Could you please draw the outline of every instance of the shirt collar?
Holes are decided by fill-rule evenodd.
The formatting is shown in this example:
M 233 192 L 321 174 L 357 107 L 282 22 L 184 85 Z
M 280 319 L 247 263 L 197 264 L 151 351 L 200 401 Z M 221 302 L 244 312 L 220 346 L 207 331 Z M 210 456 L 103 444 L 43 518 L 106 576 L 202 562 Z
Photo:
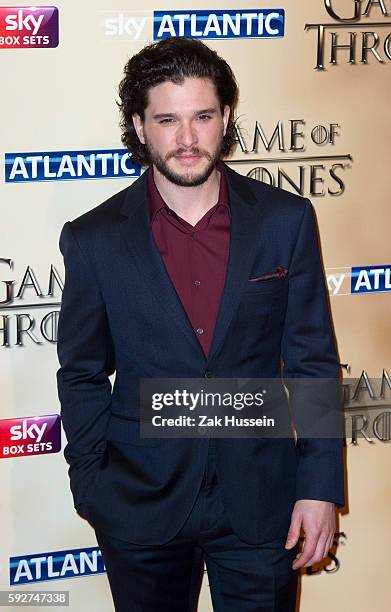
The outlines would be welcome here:
M 170 209 L 162 197 L 155 184 L 153 172 L 153 166 L 151 165 L 148 170 L 147 183 L 148 200 L 149 216 L 151 224 L 152 224 L 159 210 L 163 208 Z M 224 166 L 220 160 L 216 164 L 216 168 L 220 173 L 220 183 L 218 200 L 215 206 L 222 205 L 226 207 L 230 214 L 229 195 L 228 186 Z

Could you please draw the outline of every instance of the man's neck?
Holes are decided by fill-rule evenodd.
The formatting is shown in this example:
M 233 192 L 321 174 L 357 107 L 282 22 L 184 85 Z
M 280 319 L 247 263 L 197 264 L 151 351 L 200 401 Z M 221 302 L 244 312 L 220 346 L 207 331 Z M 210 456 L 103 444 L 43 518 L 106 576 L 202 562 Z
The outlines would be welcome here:
M 163 199 L 169 207 L 183 219 L 194 226 L 218 201 L 220 185 L 220 173 L 215 167 L 212 173 L 204 183 L 198 186 L 192 187 L 185 187 L 176 185 L 167 179 L 153 165 L 154 180 L 157 188 Z

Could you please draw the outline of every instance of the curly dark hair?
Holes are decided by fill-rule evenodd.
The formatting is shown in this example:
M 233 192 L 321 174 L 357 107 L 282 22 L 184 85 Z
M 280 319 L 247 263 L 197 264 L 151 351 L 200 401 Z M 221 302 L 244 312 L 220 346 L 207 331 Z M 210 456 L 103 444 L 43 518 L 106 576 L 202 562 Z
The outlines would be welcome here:
M 230 106 L 230 115 L 225 136 L 222 143 L 221 156 L 229 156 L 237 140 L 234 124 L 234 114 L 238 100 L 239 91 L 235 77 L 228 63 L 213 50 L 199 40 L 183 37 L 170 37 L 150 44 L 129 59 L 124 68 L 124 76 L 119 85 L 119 94 L 121 102 L 117 102 L 120 109 L 121 140 L 131 154 L 134 162 L 142 166 L 151 164 L 145 145 L 140 142 L 133 124 L 132 115 L 136 112 L 144 122 L 145 116 L 144 112 L 148 102 L 148 90 L 152 87 L 166 81 L 170 81 L 176 84 L 182 84 L 186 77 L 209 78 L 214 83 L 222 114 L 226 104 Z

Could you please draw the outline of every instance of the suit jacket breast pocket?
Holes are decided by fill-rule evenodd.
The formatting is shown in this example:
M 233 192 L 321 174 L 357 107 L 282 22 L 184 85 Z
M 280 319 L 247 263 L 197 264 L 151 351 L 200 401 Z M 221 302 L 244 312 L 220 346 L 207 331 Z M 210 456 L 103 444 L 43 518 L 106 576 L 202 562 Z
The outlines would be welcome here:
M 277 292 L 283 291 L 287 289 L 288 281 L 286 277 L 281 278 L 275 277 L 277 278 L 273 278 L 258 280 L 247 280 L 247 281 L 243 290 L 243 295 L 252 294 L 273 294 Z
M 238 312 L 238 325 L 240 330 L 244 336 L 253 341 L 258 340 L 267 333 L 272 324 L 274 313 L 280 310 L 283 310 L 286 297 L 287 284 L 285 279 L 269 279 L 264 281 L 256 281 L 252 282 L 248 281 L 244 291 L 242 292 L 240 304 Z

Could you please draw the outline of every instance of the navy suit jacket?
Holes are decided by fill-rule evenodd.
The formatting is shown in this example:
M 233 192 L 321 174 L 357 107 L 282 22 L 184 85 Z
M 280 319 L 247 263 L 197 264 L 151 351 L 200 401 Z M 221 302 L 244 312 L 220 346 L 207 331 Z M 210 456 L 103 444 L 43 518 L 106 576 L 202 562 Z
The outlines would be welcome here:
M 95 527 L 115 537 L 139 544 L 163 544 L 173 537 L 185 522 L 201 485 L 210 438 L 141 438 L 139 434 L 139 378 L 250 377 L 280 378 L 282 357 L 285 377 L 340 378 L 340 368 L 335 346 L 316 229 L 315 212 L 310 200 L 241 175 L 224 164 L 229 190 L 231 210 L 230 250 L 226 278 L 210 352 L 206 358 L 167 272 L 152 235 L 148 213 L 146 171 L 135 182 L 96 207 L 63 226 L 59 246 L 64 258 L 65 279 L 58 325 L 58 357 L 61 366 L 56 375 L 63 423 L 68 442 L 63 452 L 69 465 L 70 484 L 77 512 Z M 294 502 L 303 498 L 331 501 L 344 506 L 343 439 L 294 439 L 216 438 L 216 465 L 224 501 L 234 532 L 247 543 L 258 544 L 287 536 Z M 271 273 L 278 265 L 287 268 L 288 275 L 251 283 L 247 279 Z M 293 402 L 292 411 L 300 416 L 301 404 Z M 113 388 L 108 377 L 116 371 Z

